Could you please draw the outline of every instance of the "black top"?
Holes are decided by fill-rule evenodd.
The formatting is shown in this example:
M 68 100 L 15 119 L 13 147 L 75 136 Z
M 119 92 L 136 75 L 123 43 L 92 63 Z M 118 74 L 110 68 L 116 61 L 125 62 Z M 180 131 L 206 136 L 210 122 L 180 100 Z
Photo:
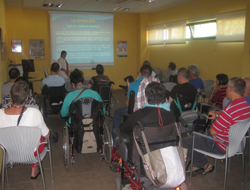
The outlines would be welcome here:
M 170 93 L 170 97 L 175 100 L 177 100 L 177 97 L 179 97 L 179 100 L 183 111 L 191 110 L 194 102 L 196 98 L 197 92 L 197 91 L 196 87 L 192 84 L 188 82 L 188 83 L 179 84 L 173 87 L 173 88 Z M 175 115 L 176 117 L 176 119 L 178 119 L 180 115 L 180 112 L 174 101 L 171 104 L 171 109 Z
M 123 133 L 131 134 L 132 133 L 137 121 L 141 121 L 144 127 L 151 126 L 155 125 L 156 127 L 160 127 L 158 119 L 158 108 L 156 107 L 145 107 L 145 108 L 137 110 L 137 111 L 132 113 L 130 117 L 121 124 L 120 128 Z M 175 117 L 173 113 L 169 111 L 163 110 L 165 109 L 160 108 L 161 115 L 163 123 L 163 127 L 167 125 L 175 122 Z

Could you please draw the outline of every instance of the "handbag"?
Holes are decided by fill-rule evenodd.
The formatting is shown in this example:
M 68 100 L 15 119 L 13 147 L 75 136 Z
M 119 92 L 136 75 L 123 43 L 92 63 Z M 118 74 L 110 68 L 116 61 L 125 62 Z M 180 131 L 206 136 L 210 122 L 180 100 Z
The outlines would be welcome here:
M 143 155 L 141 150 L 137 142 L 135 132 L 133 134 L 134 139 L 138 152 L 142 159 L 144 168 L 147 176 L 154 185 L 161 188 L 170 188 L 177 187 L 185 181 L 185 161 L 187 154 L 187 149 L 182 148 L 182 142 L 180 134 L 181 134 L 175 122 L 176 129 L 178 134 L 180 138 L 178 146 L 171 146 L 155 150 L 150 152 L 148 143 L 146 139 L 145 134 L 143 130 L 141 130 L 143 142 L 145 146 L 147 153 Z

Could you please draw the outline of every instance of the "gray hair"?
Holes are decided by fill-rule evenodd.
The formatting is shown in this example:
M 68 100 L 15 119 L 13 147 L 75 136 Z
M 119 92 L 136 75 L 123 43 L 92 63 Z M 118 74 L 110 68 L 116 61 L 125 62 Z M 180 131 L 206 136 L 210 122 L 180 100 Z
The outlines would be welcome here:
M 190 79 L 190 71 L 187 69 L 183 67 L 178 70 L 178 75 L 180 75 L 184 78 L 188 80 Z
M 244 96 L 244 94 L 246 86 L 246 82 L 244 81 L 245 80 L 239 77 L 233 77 L 235 78 L 231 78 L 229 82 L 228 87 L 232 87 L 235 93 L 240 94 L 238 95 Z
M 197 65 L 193 64 L 190 64 L 188 67 L 189 71 L 195 76 L 198 77 L 200 73 L 200 69 Z

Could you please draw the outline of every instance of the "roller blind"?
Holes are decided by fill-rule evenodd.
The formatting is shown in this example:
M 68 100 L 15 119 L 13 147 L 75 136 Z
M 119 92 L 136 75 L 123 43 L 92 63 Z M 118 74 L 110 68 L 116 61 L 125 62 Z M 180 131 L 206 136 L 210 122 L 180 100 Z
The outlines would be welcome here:
M 246 11 L 244 10 L 239 10 L 241 11 L 237 11 L 220 14 L 217 15 L 217 27 L 216 42 L 242 42 L 244 41 L 245 29 L 245 17 Z
M 185 44 L 186 42 L 186 20 L 181 21 L 173 22 L 169 23 L 165 23 L 165 31 L 164 29 L 165 35 L 165 43 L 168 44 L 175 44 L 180 43 Z
M 149 26 L 148 29 L 148 45 L 157 45 L 164 44 L 164 24 L 160 24 L 160 25 Z

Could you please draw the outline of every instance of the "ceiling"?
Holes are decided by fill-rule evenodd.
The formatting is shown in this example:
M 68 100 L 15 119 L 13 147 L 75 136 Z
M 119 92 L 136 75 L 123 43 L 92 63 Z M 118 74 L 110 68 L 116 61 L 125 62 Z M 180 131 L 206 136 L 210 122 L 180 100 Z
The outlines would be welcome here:
M 11 7 L 22 7 L 26 9 L 38 9 L 51 10 L 72 11 L 76 11 L 97 12 L 116 12 L 139 13 L 151 13 L 166 9 L 184 4 L 198 0 L 153 0 L 155 1 L 149 0 L 5 0 L 6 6 Z M 62 4 L 61 8 L 49 7 L 43 7 L 43 4 L 50 4 L 48 3 L 55 4 Z M 128 8 L 128 11 L 114 11 L 113 9 L 117 7 Z

